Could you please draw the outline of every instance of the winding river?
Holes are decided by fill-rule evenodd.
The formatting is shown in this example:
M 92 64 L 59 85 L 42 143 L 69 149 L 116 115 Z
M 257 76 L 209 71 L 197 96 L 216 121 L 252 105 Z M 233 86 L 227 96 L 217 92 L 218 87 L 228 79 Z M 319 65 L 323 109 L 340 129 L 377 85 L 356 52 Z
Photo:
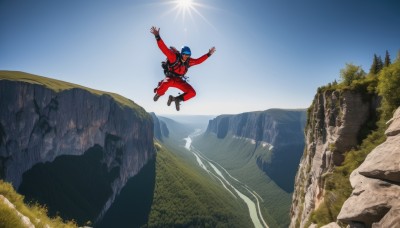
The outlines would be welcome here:
M 204 156 L 201 152 L 191 145 L 192 143 L 192 138 L 201 134 L 201 130 L 197 130 L 184 139 L 186 140 L 185 148 L 192 153 L 195 157 L 198 165 L 208 173 L 220 182 L 223 187 L 235 198 L 239 201 L 239 198 L 245 202 L 248 208 L 250 217 L 254 225 L 254 227 L 258 228 L 269 227 L 264 220 L 261 213 L 258 194 L 247 186 L 229 174 L 221 165 L 214 161 Z M 236 188 L 244 189 L 241 191 L 246 191 L 254 197 L 255 202 L 248 197 Z M 231 180 L 235 182 L 236 186 L 241 186 L 239 187 L 235 187 L 231 184 Z

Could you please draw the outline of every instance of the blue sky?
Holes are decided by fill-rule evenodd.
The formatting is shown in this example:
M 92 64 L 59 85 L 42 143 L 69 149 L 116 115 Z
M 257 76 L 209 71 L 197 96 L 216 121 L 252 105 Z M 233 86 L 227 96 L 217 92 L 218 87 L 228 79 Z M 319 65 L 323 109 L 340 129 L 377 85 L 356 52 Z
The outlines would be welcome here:
M 150 112 L 161 114 L 192 114 L 203 115 L 232 114 L 276 108 L 306 108 L 310 106 L 317 88 L 340 78 L 340 70 L 348 63 L 359 65 L 368 73 L 374 53 L 383 57 L 387 49 L 394 61 L 400 48 L 400 3 L 396 0 L 245 0 L 192 0 L 193 7 L 190 11 L 178 7 L 178 1 L 168 0 L 70 0 L 66 1 L 50 0 L 0 0 L 0 69 L 22 71 L 66 81 L 101 90 L 118 93 L 134 101 Z M 179 48 L 185 44 L 191 48 L 193 57 L 200 57 L 214 45 L 218 51 L 202 64 L 189 69 L 189 82 L 197 92 L 196 97 L 182 104 L 181 111 L 166 106 L 167 96 L 161 97 L 157 103 L 153 101 L 153 88 L 164 77 L 159 63 L 166 58 L 158 48 L 150 29 L 153 25 L 161 28 L 160 34 L 167 45 Z M 171 89 L 166 94 L 178 95 L 179 90 Z

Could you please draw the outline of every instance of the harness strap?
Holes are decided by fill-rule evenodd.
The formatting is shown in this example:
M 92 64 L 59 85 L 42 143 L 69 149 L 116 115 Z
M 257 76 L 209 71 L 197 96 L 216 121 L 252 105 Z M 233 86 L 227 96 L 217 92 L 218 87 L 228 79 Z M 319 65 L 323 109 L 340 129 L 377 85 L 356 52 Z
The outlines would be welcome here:
M 168 60 L 166 62 L 166 68 L 164 72 L 166 76 L 173 77 L 184 77 L 188 70 L 189 66 L 189 60 L 186 60 L 183 64 L 181 60 L 181 55 L 178 53 L 176 53 L 176 59 L 174 63 L 170 64 Z M 183 74 L 179 74 L 173 71 L 176 69 L 181 66 L 182 64 L 185 68 L 185 72 Z

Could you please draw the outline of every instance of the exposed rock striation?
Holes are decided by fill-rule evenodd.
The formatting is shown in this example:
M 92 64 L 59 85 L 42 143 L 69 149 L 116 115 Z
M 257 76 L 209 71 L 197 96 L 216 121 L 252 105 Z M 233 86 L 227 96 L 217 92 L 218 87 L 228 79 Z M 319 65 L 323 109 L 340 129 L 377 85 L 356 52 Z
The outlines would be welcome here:
M 57 91 L 34 81 L 49 80 L 53 83 L 63 84 L 64 82 L 51 79 L 47 79 L 26 74 L 27 80 L 9 80 L 11 72 L 1 72 L 0 79 L 0 172 L 1 178 L 13 184 L 16 189 L 20 186 L 24 173 L 38 163 L 50 162 L 61 155 L 81 155 L 95 146 L 99 146 L 104 152 L 102 163 L 107 165 L 108 171 L 117 168 L 119 173 L 112 183 L 112 194 L 104 205 L 99 217 L 109 208 L 115 197 L 130 177 L 136 175 L 149 159 L 154 158 L 153 135 L 153 122 L 150 116 L 142 108 L 131 102 L 130 106 L 119 103 L 110 95 L 105 93 L 101 95 L 95 94 L 88 90 L 80 88 L 71 88 Z M 80 167 L 70 167 L 75 169 Z
M 317 93 L 309 110 L 305 134 L 306 134 L 306 144 L 303 156 L 300 163 L 295 182 L 295 190 L 293 196 L 291 211 L 291 222 L 290 227 L 304 227 L 308 220 L 311 212 L 316 209 L 323 199 L 324 183 L 323 176 L 331 171 L 334 166 L 342 163 L 344 158 L 343 153 L 349 150 L 353 147 L 359 144 L 361 130 L 370 118 L 373 118 L 376 108 L 376 99 L 373 97 L 364 98 L 362 93 L 351 91 L 325 91 Z
M 252 139 L 258 142 L 266 142 L 274 145 L 286 143 L 300 143 L 304 141 L 304 137 L 298 137 L 300 132 L 301 136 L 304 127 L 306 115 L 304 110 L 289 110 L 271 109 L 265 111 L 244 113 L 236 115 L 222 115 L 210 120 L 207 128 L 207 132 L 214 132 L 220 138 L 224 138 L 228 133 L 241 137 Z M 292 137 L 290 141 L 291 142 L 283 141 L 282 138 Z M 285 127 L 289 125 L 291 127 Z
M 350 181 L 353 188 L 352 194 L 345 202 L 338 216 L 338 220 L 347 223 L 360 223 L 367 227 L 400 227 L 400 133 L 400 107 L 396 111 L 389 127 L 386 131 L 387 140 L 376 148 L 367 156 L 365 160 L 357 169 L 353 171 L 350 177 Z

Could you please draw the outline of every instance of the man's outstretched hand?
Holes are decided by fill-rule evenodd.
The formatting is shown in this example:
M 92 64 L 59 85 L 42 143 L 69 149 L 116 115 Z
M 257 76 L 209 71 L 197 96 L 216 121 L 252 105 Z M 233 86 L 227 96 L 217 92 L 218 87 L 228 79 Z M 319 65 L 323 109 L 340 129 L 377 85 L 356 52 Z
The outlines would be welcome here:
M 160 35 L 159 34 L 160 28 L 157 29 L 155 26 L 152 26 L 150 32 L 156 36 L 156 37 Z
M 210 48 L 208 53 L 210 56 L 216 51 L 215 47 L 212 47 L 211 50 Z

